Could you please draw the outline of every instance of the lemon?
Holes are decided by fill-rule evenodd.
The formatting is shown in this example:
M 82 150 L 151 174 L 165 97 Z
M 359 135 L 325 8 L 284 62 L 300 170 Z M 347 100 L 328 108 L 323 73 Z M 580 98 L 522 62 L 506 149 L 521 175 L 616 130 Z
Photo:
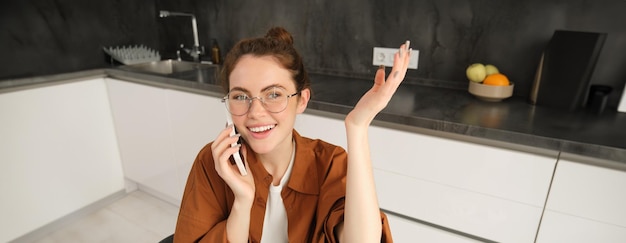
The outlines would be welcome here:
M 491 64 L 487 64 L 486 66 L 485 64 L 486 76 L 493 74 L 495 74 L 499 73 L 499 71 L 497 67 Z
M 486 70 L 485 65 L 484 65 L 480 63 L 474 63 L 469 66 L 466 70 L 466 75 L 469 80 L 473 82 L 482 82 L 486 76 Z

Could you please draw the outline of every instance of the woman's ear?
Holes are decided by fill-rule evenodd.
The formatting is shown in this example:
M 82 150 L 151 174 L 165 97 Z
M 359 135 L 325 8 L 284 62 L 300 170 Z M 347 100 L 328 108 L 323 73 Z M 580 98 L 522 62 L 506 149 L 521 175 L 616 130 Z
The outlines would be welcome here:
M 297 110 L 298 113 L 302 113 L 306 110 L 308 103 L 308 102 L 310 99 L 311 93 L 310 89 L 306 88 L 300 92 L 298 105 Z

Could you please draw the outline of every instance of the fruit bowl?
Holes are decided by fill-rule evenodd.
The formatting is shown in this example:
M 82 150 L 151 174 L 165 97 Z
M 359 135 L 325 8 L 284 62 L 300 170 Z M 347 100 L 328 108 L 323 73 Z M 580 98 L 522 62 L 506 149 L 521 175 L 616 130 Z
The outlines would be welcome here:
M 512 82 L 508 85 L 486 85 L 478 82 L 474 82 L 470 81 L 468 91 L 479 99 L 482 100 L 492 102 L 498 102 L 504 99 L 511 97 L 514 89 L 514 85 Z

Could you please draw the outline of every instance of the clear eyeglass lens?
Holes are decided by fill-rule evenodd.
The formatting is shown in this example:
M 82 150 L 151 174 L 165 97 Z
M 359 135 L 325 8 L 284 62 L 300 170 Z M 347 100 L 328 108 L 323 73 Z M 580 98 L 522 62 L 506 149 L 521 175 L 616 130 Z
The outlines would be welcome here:
M 233 91 L 228 94 L 227 107 L 231 114 L 236 115 L 242 115 L 247 113 L 254 99 L 259 99 L 263 105 L 266 110 L 273 113 L 277 113 L 282 111 L 286 108 L 288 101 L 288 97 L 285 90 L 276 87 L 262 93 L 259 97 L 249 97 L 245 92 L 239 91 Z

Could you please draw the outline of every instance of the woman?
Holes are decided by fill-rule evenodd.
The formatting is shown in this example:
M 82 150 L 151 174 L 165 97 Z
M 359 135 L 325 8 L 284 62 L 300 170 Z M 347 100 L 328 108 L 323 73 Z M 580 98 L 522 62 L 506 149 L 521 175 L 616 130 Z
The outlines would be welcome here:
M 300 56 L 295 49 L 291 35 L 284 28 L 271 28 L 265 37 L 243 40 L 236 44 L 226 57 L 222 68 L 221 79 L 226 94 L 224 101 L 235 125 L 226 127 L 215 140 L 200 151 L 191 170 L 183 197 L 175 233 L 175 242 L 391 242 L 391 234 L 384 214 L 380 212 L 377 200 L 367 137 L 368 127 L 376 114 L 385 107 L 405 75 L 409 59 L 408 42 L 400 47 L 400 51 L 395 56 L 392 73 L 386 81 L 384 67 L 379 68 L 375 76 L 374 86 L 361 99 L 345 119 L 349 155 L 341 148 L 323 141 L 301 137 L 294 129 L 296 115 L 305 111 L 311 95 L 309 79 Z M 229 158 L 238 150 L 243 154 L 247 175 L 242 175 Z M 238 134 L 230 137 L 230 132 L 236 128 Z M 240 139 L 242 145 L 232 146 Z

